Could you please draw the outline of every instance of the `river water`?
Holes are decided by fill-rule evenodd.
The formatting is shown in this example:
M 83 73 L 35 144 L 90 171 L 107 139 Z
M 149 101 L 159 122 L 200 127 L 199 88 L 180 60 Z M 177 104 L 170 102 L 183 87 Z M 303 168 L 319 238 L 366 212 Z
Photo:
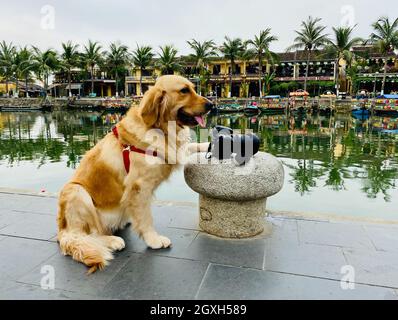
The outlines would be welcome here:
M 249 117 L 242 114 L 212 116 L 207 119 L 207 126 L 212 127 L 217 124 L 242 129 L 252 129 L 261 139 L 261 149 L 280 158 L 285 168 L 285 185 L 283 191 L 268 201 L 267 207 L 274 210 L 292 211 L 398 220 L 398 134 L 393 131 L 398 128 L 398 118 L 376 117 L 357 119 L 349 115 L 322 116 L 296 115 L 298 116 L 272 115 Z M 64 111 L 50 113 L 34 112 L 22 113 L 0 112 L 0 187 L 5 187 L 43 191 L 57 192 L 67 182 L 85 152 L 101 139 L 120 118 L 122 114 L 110 113 Z M 186 201 L 197 202 L 197 195 L 185 184 L 181 169 L 159 188 L 156 193 L 156 198 L 162 200 Z

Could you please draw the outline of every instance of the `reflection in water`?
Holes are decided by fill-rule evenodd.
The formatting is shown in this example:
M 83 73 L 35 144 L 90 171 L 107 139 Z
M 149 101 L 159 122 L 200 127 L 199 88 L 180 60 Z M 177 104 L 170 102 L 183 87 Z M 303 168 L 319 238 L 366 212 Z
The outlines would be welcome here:
M 326 188 L 335 193 L 340 194 L 345 191 L 360 191 L 371 203 L 372 199 L 381 200 L 387 206 L 388 202 L 397 201 L 398 159 L 398 119 L 377 117 L 357 119 L 347 115 L 337 115 L 332 117 L 299 115 L 287 117 L 282 115 L 259 116 L 250 118 L 242 114 L 212 116 L 208 120 L 208 128 L 217 124 L 243 130 L 250 129 L 262 137 L 262 150 L 273 154 L 282 159 L 286 167 L 287 182 L 292 186 L 291 197 L 295 193 L 304 198 L 317 202 L 321 200 L 319 191 Z M 103 114 L 94 112 L 54 112 L 50 113 L 0 113 L 0 166 L 9 170 L 16 166 L 22 168 L 32 163 L 41 171 L 45 164 L 60 163 L 65 168 L 75 169 L 83 154 L 108 132 L 112 125 L 120 120 L 121 115 L 116 113 Z M 17 170 L 12 171 L 13 177 L 5 176 L 5 170 L 1 170 L 1 186 L 7 186 L 9 180 L 21 180 Z M 58 181 L 54 184 L 56 191 L 66 181 Z M 169 195 L 171 199 L 175 199 L 174 195 Z M 286 188 L 285 193 L 291 192 Z
M 378 194 L 382 194 L 385 201 L 391 201 L 391 196 L 389 192 L 395 189 L 398 177 L 398 135 L 386 132 L 385 127 L 392 131 L 398 128 L 398 119 L 377 117 L 365 119 L 356 119 L 348 115 L 338 115 L 330 117 L 301 115 L 288 117 L 280 115 L 249 118 L 237 115 L 216 117 L 211 120 L 211 126 L 219 124 L 236 128 L 244 128 L 252 130 L 262 137 L 262 150 L 273 154 L 284 159 L 297 160 L 293 162 L 285 160 L 285 164 L 290 170 L 291 182 L 295 187 L 295 191 L 303 195 L 310 193 L 314 188 L 326 186 L 336 191 L 346 189 L 345 182 L 349 179 L 357 179 L 362 181 L 362 190 L 369 198 L 376 198 Z M 320 180 L 325 181 L 322 185 Z

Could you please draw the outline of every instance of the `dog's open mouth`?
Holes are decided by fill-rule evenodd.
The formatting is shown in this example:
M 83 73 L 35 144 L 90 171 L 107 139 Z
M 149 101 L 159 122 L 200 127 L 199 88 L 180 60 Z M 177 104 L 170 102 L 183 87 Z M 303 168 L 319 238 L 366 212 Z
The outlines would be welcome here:
M 189 114 L 182 109 L 184 108 L 180 108 L 178 111 L 177 116 L 178 121 L 183 125 L 189 126 L 191 127 L 199 125 L 203 128 L 205 127 L 205 125 L 204 114 L 194 115 Z

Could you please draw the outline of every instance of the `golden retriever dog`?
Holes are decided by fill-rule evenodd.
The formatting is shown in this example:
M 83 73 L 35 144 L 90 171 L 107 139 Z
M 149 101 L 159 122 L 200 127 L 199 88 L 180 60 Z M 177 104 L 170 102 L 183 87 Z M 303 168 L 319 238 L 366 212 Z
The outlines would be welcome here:
M 58 240 L 62 253 L 90 267 L 88 273 L 104 268 L 113 257 L 112 252 L 121 250 L 126 246 L 122 238 L 112 235 L 115 230 L 125 227 L 129 223 L 150 248 L 155 249 L 168 248 L 172 242 L 166 237 L 161 235 L 154 229 L 151 211 L 151 199 L 154 191 L 172 172 L 180 162 L 177 155 L 180 150 L 191 152 L 206 151 L 209 144 L 189 144 L 189 128 L 199 125 L 204 126 L 203 116 L 210 111 L 212 104 L 205 98 L 197 94 L 192 83 L 181 76 L 170 75 L 159 77 L 154 86 L 146 92 L 139 106 L 130 108 L 127 114 L 116 126 L 117 133 L 110 132 L 90 150 L 86 153 L 72 178 L 63 188 L 59 196 L 57 221 L 58 225 Z M 131 147 L 142 151 L 155 150 L 156 154 L 150 155 L 132 151 Z M 130 146 L 127 158 L 130 167 L 126 167 L 123 150 Z M 174 124 L 174 130 L 170 130 L 170 123 Z

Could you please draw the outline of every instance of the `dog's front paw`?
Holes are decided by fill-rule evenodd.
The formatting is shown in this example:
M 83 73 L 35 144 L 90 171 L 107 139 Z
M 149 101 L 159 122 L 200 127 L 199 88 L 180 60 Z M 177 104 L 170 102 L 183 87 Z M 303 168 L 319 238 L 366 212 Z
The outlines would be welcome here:
M 171 241 L 167 237 L 159 235 L 155 232 L 150 232 L 152 233 L 148 233 L 143 236 L 145 243 L 146 241 L 147 246 L 153 249 L 158 249 L 167 248 L 171 246 Z
M 120 251 L 124 249 L 125 247 L 125 241 L 120 237 L 114 236 L 110 236 L 109 239 L 109 248 L 114 251 Z

